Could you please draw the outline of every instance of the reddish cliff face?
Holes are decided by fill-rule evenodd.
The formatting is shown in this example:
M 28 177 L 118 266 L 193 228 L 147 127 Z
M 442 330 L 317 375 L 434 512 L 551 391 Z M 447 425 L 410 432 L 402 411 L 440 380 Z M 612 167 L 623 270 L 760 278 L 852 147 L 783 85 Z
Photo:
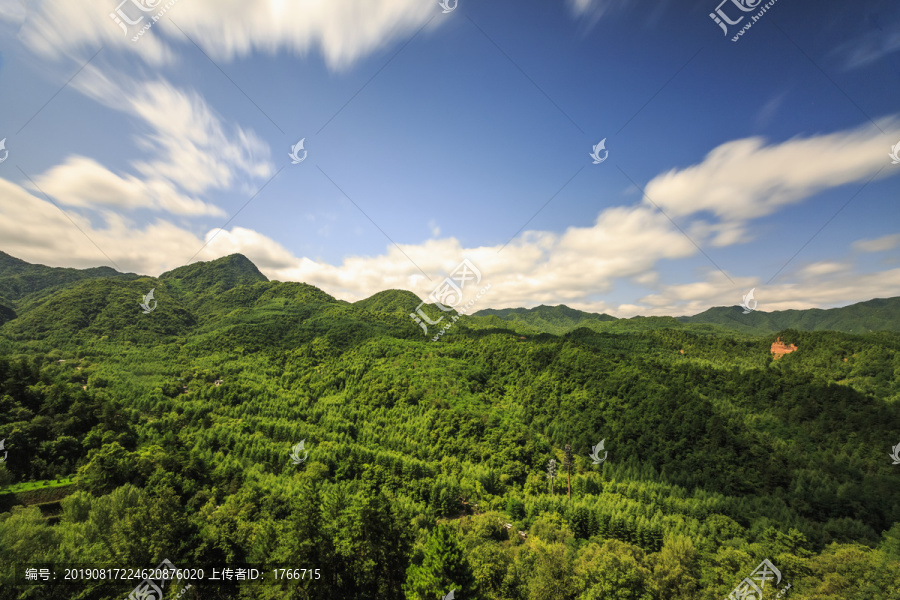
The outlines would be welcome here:
M 788 345 L 783 343 L 779 336 L 776 341 L 771 345 L 770 352 L 775 355 L 776 360 L 782 355 L 787 354 L 793 352 L 797 350 L 797 346 L 793 344 Z

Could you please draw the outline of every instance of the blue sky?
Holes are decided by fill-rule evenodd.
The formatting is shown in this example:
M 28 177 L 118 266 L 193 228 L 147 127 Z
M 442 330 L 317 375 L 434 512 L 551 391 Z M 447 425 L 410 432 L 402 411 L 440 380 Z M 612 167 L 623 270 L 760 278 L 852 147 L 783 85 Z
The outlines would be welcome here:
M 461 0 L 446 14 L 436 0 L 230 1 L 178 0 L 136 41 L 137 24 L 126 35 L 108 15 L 114 11 L 147 23 L 166 3 L 148 0 L 146 13 L 130 1 L 0 0 L 0 134 L 10 155 L 0 165 L 0 250 L 31 262 L 80 268 L 103 265 L 154 276 L 186 263 L 242 252 L 272 279 L 306 281 L 351 302 L 387 288 L 410 289 L 424 298 L 466 258 L 492 286 L 473 309 L 558 304 L 625 317 L 640 314 L 694 314 L 711 306 L 736 304 L 753 287 L 759 310 L 840 306 L 876 297 L 900 296 L 900 168 L 888 155 L 900 139 L 900 8 L 884 0 L 858 4 L 778 0 L 735 42 L 731 39 L 767 3 L 742 0 L 674 2 L 574 0 L 563 2 Z M 732 20 L 745 17 L 725 35 L 709 15 L 718 8 Z M 287 154 L 302 137 L 307 159 L 294 165 Z M 604 138 L 608 159 L 595 165 L 588 153 Z

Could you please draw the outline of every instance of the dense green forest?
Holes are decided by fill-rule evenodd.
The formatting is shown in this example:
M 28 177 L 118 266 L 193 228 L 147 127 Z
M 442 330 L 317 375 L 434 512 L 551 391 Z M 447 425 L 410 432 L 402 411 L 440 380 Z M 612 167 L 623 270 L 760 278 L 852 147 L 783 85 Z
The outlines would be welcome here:
M 900 600 L 900 467 L 888 456 L 900 440 L 900 335 L 876 319 L 860 333 L 820 330 L 816 316 L 798 314 L 776 333 L 799 350 L 774 360 L 768 349 L 776 337 L 711 321 L 693 323 L 671 318 L 616 319 L 557 307 L 463 315 L 436 343 L 409 317 L 421 300 L 409 292 L 391 289 L 356 303 L 343 302 L 308 284 L 270 281 L 240 254 L 188 266 L 152 278 L 103 270 L 52 269 L 0 255 L 0 434 L 7 457 L 0 467 L 0 598 L 122 599 L 139 581 L 82 581 L 76 585 L 24 584 L 19 576 L 25 565 L 152 568 L 166 559 L 181 569 L 252 566 L 268 570 L 265 584 L 170 581 L 165 598 L 359 599 L 460 600 L 722 600 L 767 558 L 781 573 L 763 588 L 763 598 Z M 272 580 L 276 568 L 318 570 L 318 578 Z M 897 298 L 875 306 L 896 325 Z M 146 315 L 138 305 L 152 288 L 157 307 Z M 866 323 L 865 306 L 845 319 Z M 599 465 L 589 456 L 603 439 Z M 290 458 L 302 440 L 301 461 Z
M 788 310 L 769 312 L 755 310 L 746 314 L 741 307 L 714 307 L 694 316 L 617 319 L 609 315 L 589 313 L 569 308 L 563 305 L 553 307 L 542 305 L 532 309 L 484 309 L 475 313 L 476 316 L 489 317 L 493 316 L 502 321 L 514 322 L 541 331 L 560 335 L 581 327 L 586 327 L 599 331 L 621 331 L 637 327 L 646 327 L 651 324 L 657 327 L 682 328 L 684 323 L 691 325 L 690 329 L 696 331 L 703 330 L 696 326 L 707 325 L 706 330 L 716 330 L 722 333 L 735 331 L 754 334 L 769 334 L 792 328 L 809 331 L 831 330 L 844 332 L 867 333 L 878 331 L 889 331 L 900 332 L 900 297 L 883 299 L 875 299 L 840 308 L 828 309 Z

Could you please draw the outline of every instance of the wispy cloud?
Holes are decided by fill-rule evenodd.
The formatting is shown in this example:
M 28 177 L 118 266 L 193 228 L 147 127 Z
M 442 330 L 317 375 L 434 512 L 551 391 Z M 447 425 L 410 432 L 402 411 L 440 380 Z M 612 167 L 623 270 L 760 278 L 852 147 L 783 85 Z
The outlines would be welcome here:
M 23 40 L 32 49 L 47 56 L 60 57 L 100 43 L 112 48 L 133 52 L 150 64 L 158 66 L 178 59 L 172 46 L 186 43 L 181 33 L 165 21 L 171 19 L 213 58 L 227 60 L 260 51 L 272 54 L 285 50 L 302 56 L 315 49 L 321 52 L 330 68 L 341 69 L 396 39 L 409 35 L 434 16 L 438 4 L 419 0 L 342 0 L 338 2 L 297 2 L 262 0 L 194 0 L 177 2 L 147 34 L 134 43 L 108 16 L 119 3 L 112 0 L 44 0 L 38 12 L 23 28 Z
M 145 158 L 131 162 L 135 174 L 116 173 L 92 158 L 72 154 L 61 164 L 50 168 L 35 178 L 39 189 L 67 205 L 84 208 L 148 209 L 186 216 L 224 216 L 225 212 L 213 204 L 194 197 L 212 190 L 229 189 L 270 176 L 274 171 L 269 148 L 258 136 L 236 125 L 228 126 L 197 93 L 181 90 L 162 79 L 140 82 L 118 72 L 113 79 L 91 64 L 71 86 L 89 97 L 132 118 L 141 134 L 134 139 Z
M 226 189 L 232 186 L 240 173 L 253 178 L 265 178 L 274 173 L 274 164 L 270 162 L 270 148 L 255 134 L 237 125 L 226 125 L 225 120 L 214 111 L 198 93 L 180 89 L 161 78 L 151 81 L 138 81 L 118 71 L 113 78 L 90 64 L 72 84 L 74 88 L 98 102 L 134 118 L 142 130 L 151 132 L 134 138 L 140 148 L 156 158 L 146 161 L 134 161 L 133 166 L 146 177 L 166 179 L 192 193 L 198 193 L 211 189 Z
M 153 178 L 146 181 L 131 175 L 119 176 L 92 159 L 76 155 L 68 157 L 64 164 L 52 168 L 36 178 L 36 184 L 40 190 L 66 205 L 85 208 L 109 208 L 131 210 L 142 208 L 165 211 L 174 214 L 188 216 L 206 215 L 223 216 L 225 212 L 213 205 L 179 194 L 173 185 L 163 179 Z
M 713 306 L 735 306 L 741 304 L 742 294 L 754 286 L 758 310 L 766 312 L 795 309 L 826 308 L 845 305 L 862 298 L 866 299 L 895 296 L 900 282 L 900 269 L 885 270 L 872 273 L 858 273 L 849 265 L 818 263 L 799 270 L 791 283 L 761 286 L 759 281 L 752 278 L 744 278 L 737 281 L 739 289 L 718 279 L 662 287 L 660 292 L 640 299 L 640 304 L 622 305 L 615 308 L 611 313 L 621 316 L 643 315 L 648 316 L 683 315 L 694 315 Z
M 764 127 L 768 125 L 777 112 L 781 107 L 787 94 L 782 92 L 769 99 L 759 110 L 756 115 L 755 122 L 757 128 Z
M 720 219 L 724 235 L 712 240 L 712 245 L 725 245 L 747 237 L 742 233 L 747 221 L 772 214 L 787 205 L 797 203 L 822 190 L 868 179 L 887 165 L 886 140 L 900 137 L 900 122 L 894 117 L 880 122 L 884 134 L 871 124 L 847 131 L 795 139 L 768 146 L 763 138 L 746 138 L 725 143 L 711 151 L 702 163 L 679 170 L 674 169 L 653 179 L 645 188 L 648 197 L 673 217 L 681 217 L 707 212 Z M 882 176 L 889 176 L 894 172 L 886 170 Z
M 870 253 L 886 252 L 900 246 L 900 233 L 883 236 L 878 238 L 859 240 L 852 245 L 853 249 L 861 252 Z
M 878 20 L 872 20 L 872 24 L 877 26 L 848 41 L 838 45 L 832 50 L 831 55 L 840 62 L 844 70 L 851 70 L 864 67 L 874 63 L 894 53 L 900 52 L 900 22 L 882 22 Z

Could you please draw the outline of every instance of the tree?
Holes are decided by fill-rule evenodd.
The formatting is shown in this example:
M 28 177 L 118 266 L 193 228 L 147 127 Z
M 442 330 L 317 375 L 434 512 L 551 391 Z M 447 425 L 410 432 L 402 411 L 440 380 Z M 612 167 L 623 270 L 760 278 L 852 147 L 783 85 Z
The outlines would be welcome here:
M 138 464 L 133 453 L 129 452 L 116 441 L 90 453 L 90 461 L 79 469 L 82 484 L 84 488 L 98 495 L 111 492 L 115 488 L 132 481 L 138 472 Z
M 347 484 L 338 484 L 326 493 L 322 511 L 326 534 L 333 546 L 333 575 L 336 587 L 334 597 L 353 598 L 373 594 L 377 597 L 396 597 L 401 593 L 409 548 L 409 533 L 400 523 L 392 508 L 392 504 L 382 488 L 374 492 L 373 486 L 367 486 L 351 496 L 346 493 Z
M 509 555 L 499 543 L 487 542 L 477 546 L 473 549 L 469 557 L 473 573 L 479 589 L 486 593 L 489 600 L 499 600 L 506 597 L 503 593 L 503 582 L 509 568 L 512 564 L 512 560 Z
M 673 536 L 666 540 L 661 551 L 651 557 L 653 571 L 650 581 L 650 587 L 656 597 L 674 600 L 694 600 L 697 596 L 698 581 L 700 573 L 698 561 L 698 554 L 693 543 L 689 538 L 681 536 Z
M 421 565 L 411 565 L 407 570 L 407 576 L 404 590 L 407 600 L 433 600 L 439 596 L 443 597 L 454 589 L 456 595 L 467 600 L 476 600 L 475 580 L 470 567 L 463 554 L 461 546 L 449 526 L 440 523 L 429 537 L 424 550 L 424 557 Z
M 27 507 L 13 506 L 11 513 L 0 513 L 0 538 L 3 542 L 0 546 L 0 563 L 7 565 L 44 562 L 54 561 L 56 549 L 59 543 L 60 532 L 46 523 L 37 507 Z
M 583 547 L 575 560 L 574 575 L 579 587 L 585 591 L 581 597 L 585 600 L 601 600 L 607 598 L 614 598 L 618 600 L 648 600 L 651 596 L 649 590 L 650 571 L 646 566 L 644 553 L 638 548 L 627 543 L 616 540 L 605 540 L 602 545 L 592 542 Z
M 550 490 L 551 496 L 553 493 L 553 488 L 554 480 L 556 476 L 557 472 L 557 467 L 555 459 L 550 459 L 548 466 L 548 477 L 550 480 Z
M 571 501 L 572 488 L 571 483 L 571 468 L 573 464 L 573 457 L 571 444 L 565 444 L 565 458 L 564 465 L 567 473 L 568 487 L 568 497 Z
M 567 600 L 574 597 L 575 587 L 575 582 L 571 574 L 571 563 L 566 546 L 560 543 L 547 543 L 537 536 L 533 541 L 529 541 L 536 554 L 534 565 L 534 570 L 528 582 L 528 600 Z

